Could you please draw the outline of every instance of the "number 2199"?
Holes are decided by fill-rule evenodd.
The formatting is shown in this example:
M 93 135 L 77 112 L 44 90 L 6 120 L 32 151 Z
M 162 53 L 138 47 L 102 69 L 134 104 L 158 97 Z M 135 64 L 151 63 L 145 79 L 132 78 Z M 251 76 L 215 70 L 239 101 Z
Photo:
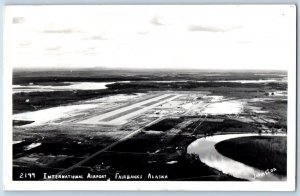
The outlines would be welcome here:
M 35 177 L 35 173 L 20 173 L 20 174 L 19 178 L 22 179 L 34 179 Z

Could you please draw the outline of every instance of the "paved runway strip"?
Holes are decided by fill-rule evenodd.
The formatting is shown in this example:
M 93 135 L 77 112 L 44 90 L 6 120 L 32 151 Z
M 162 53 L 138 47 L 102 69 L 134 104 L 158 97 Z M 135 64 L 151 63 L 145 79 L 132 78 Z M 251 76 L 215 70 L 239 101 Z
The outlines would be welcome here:
M 121 125 L 127 122 L 127 120 L 132 118 L 146 111 L 167 101 L 170 101 L 178 97 L 180 95 L 168 94 L 163 94 L 140 102 L 124 107 L 115 110 L 110 112 L 106 113 L 78 122 L 78 123 L 85 124 L 94 124 L 113 125 Z

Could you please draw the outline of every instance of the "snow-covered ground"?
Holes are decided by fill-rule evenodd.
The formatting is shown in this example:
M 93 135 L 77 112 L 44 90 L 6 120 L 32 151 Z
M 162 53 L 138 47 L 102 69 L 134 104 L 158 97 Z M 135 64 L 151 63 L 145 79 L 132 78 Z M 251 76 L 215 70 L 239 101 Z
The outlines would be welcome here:
M 205 114 L 215 115 L 232 114 L 238 114 L 242 112 L 243 112 L 244 103 L 242 101 L 238 100 L 228 100 L 230 101 L 225 101 L 213 103 L 210 104 L 201 112 Z
M 13 115 L 13 119 L 16 120 L 23 120 L 34 121 L 33 123 L 26 125 L 22 125 L 24 126 L 28 126 L 39 125 L 48 122 L 56 120 L 62 118 L 67 118 L 75 115 L 86 110 L 93 109 L 91 108 L 95 108 L 99 105 L 95 104 L 81 104 L 77 105 L 71 105 L 54 107 L 46 109 L 38 110 L 39 111 L 26 112 L 18 114 Z
M 107 88 L 106 85 L 115 83 L 113 82 L 62 82 L 61 85 L 33 85 L 35 84 L 23 86 L 24 85 L 13 85 L 13 93 L 26 92 L 42 92 L 61 91 L 82 90 L 94 90 L 105 89 Z

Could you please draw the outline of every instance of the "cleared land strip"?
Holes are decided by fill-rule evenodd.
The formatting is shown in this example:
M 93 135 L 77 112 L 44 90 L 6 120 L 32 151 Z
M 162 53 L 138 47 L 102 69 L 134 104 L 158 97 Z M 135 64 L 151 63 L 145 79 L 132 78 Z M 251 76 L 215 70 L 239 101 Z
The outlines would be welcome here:
M 169 98 L 174 97 L 174 95 L 170 95 L 170 96 L 165 97 L 158 100 L 157 100 L 147 103 L 141 106 L 150 106 L 157 103 Z
M 126 111 L 120 113 L 104 119 L 101 120 L 103 121 L 110 121 L 120 117 L 131 113 L 142 109 L 141 107 L 137 107 L 130 109 Z M 158 100 L 153 101 L 145 104 L 141 106 L 150 106 L 160 102 L 169 98 L 174 97 L 174 95 L 169 95 L 171 96 L 164 97 Z
M 173 99 L 179 95 L 175 95 L 165 94 L 149 99 L 130 105 L 129 106 L 120 108 L 110 112 L 106 113 L 78 122 L 78 123 L 87 124 L 99 124 L 116 125 L 120 125 L 126 123 L 128 119 L 129 119 L 161 103 L 167 100 L 169 100 Z M 152 103 L 151 106 L 147 104 Z
M 157 101 L 153 104 L 148 106 L 143 106 L 139 107 L 139 109 L 128 112 L 125 112 L 128 114 L 124 114 L 124 112 L 122 115 L 118 114 L 116 118 L 110 121 L 106 122 L 105 123 L 105 124 L 110 125 L 120 125 L 126 123 L 127 123 L 127 121 L 147 111 L 148 110 L 153 108 L 167 101 L 170 101 L 179 96 L 177 95 L 172 95 L 171 98 L 160 100 L 162 101 Z M 104 124 L 103 120 L 102 122 L 99 122 L 99 124 Z
M 94 111 L 92 114 L 86 115 L 86 114 L 79 118 L 83 119 L 82 120 L 82 121 L 92 118 L 96 116 L 102 115 L 102 114 L 110 112 L 115 110 L 118 109 L 130 106 L 131 105 L 135 103 L 132 103 L 137 101 L 135 101 L 129 100 L 128 103 L 124 104 L 123 104 L 120 106 L 116 106 L 114 105 L 110 107 L 105 109 L 102 112 L 102 110 L 95 113 Z M 144 96 L 140 98 L 139 97 L 139 101 L 143 101 L 156 97 L 160 96 L 162 94 L 152 94 L 150 95 L 148 94 Z M 78 121 L 77 117 L 74 121 L 74 118 L 72 122 L 76 122 Z
M 136 107 L 131 109 L 130 109 L 126 111 L 122 112 L 107 118 L 101 120 L 104 121 L 110 121 L 120 117 L 128 114 L 140 109 L 140 107 Z

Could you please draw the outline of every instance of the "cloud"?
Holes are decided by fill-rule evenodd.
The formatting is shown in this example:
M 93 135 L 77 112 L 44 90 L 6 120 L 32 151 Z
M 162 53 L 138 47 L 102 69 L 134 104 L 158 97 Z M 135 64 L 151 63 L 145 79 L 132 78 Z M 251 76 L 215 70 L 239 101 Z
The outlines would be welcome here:
M 25 18 L 23 17 L 13 17 L 13 24 L 20 24 L 25 22 Z
M 137 33 L 140 35 L 146 35 L 150 33 L 150 31 L 141 31 Z
M 238 29 L 242 28 L 242 26 L 235 26 L 227 28 L 219 28 L 210 26 L 196 25 L 192 25 L 188 27 L 188 30 L 191 31 L 195 31 L 210 32 L 217 33 L 221 32 L 222 33 Z
M 251 44 L 253 42 L 249 41 L 239 41 L 235 43 L 242 44 Z
M 94 52 L 85 52 L 82 54 L 87 55 L 96 55 L 98 53 Z
M 28 42 L 23 42 L 19 43 L 19 45 L 20 47 L 24 47 L 28 46 L 32 44 L 31 42 L 27 41 Z
M 226 30 L 231 31 L 239 29 L 242 29 L 244 27 L 241 25 L 237 25 L 239 26 L 234 26 Z
M 84 40 L 107 40 L 107 39 L 101 36 L 99 36 L 95 35 L 97 36 L 93 36 L 82 39 Z
M 151 24 L 158 26 L 164 25 L 164 24 L 160 22 L 160 18 L 157 16 L 153 17 L 150 21 Z
M 46 33 L 66 33 L 64 34 L 72 33 L 76 33 L 81 32 L 80 30 L 71 28 L 67 28 L 65 29 L 48 29 L 41 32 Z
M 56 51 L 61 49 L 63 47 L 59 46 L 53 46 L 55 47 L 50 47 L 46 48 L 46 50 L 51 51 Z

